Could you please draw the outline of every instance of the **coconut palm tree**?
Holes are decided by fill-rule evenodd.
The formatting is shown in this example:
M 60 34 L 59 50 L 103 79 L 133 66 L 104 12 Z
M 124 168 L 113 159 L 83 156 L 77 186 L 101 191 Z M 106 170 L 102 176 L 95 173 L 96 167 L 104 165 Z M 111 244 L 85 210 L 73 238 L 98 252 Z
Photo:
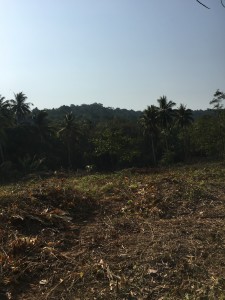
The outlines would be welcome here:
M 6 137 L 4 128 L 3 128 L 1 124 L 0 130 L 0 152 L 1 162 L 4 162 L 5 161 L 3 147 L 4 146 Z M 1 119 L 0 122 L 1 123 Z
M 154 164 L 156 164 L 156 141 L 158 133 L 158 109 L 156 106 L 152 105 L 150 106 L 148 106 L 147 109 L 145 109 L 142 116 L 141 115 L 140 123 L 143 129 L 143 132 L 145 136 L 150 137 L 151 141 L 152 154 L 153 156 Z
M 180 128 L 183 134 L 184 144 L 184 151 L 185 159 L 187 158 L 188 148 L 188 135 L 187 128 L 191 125 L 192 121 L 193 123 L 192 110 L 185 108 L 187 107 L 183 104 L 180 104 L 179 108 L 176 110 L 176 114 L 175 118 L 176 120 L 175 122 L 178 127 L 179 128 Z
M 175 112 L 173 109 L 173 108 L 176 104 L 176 103 L 172 101 L 168 101 L 166 96 L 162 96 L 157 100 L 159 105 L 158 112 L 158 116 L 159 122 L 161 129 L 161 133 L 163 134 L 165 142 L 166 151 L 170 150 L 169 149 L 168 144 L 168 138 L 173 121 L 174 120 Z
M 10 100 L 10 105 L 11 103 L 12 110 L 15 116 L 17 125 L 18 125 L 24 120 L 27 115 L 31 113 L 31 111 L 30 106 L 34 104 L 30 103 L 26 103 L 27 97 L 23 92 L 19 92 L 21 93 L 14 94 L 15 98 L 14 100 Z
M 192 111 L 191 109 L 187 109 L 185 104 L 180 104 L 179 108 L 176 110 L 176 114 L 175 116 L 176 120 L 176 124 L 181 128 L 184 129 L 186 128 L 193 122 Z
M 164 128 L 168 129 L 171 124 L 173 120 L 174 114 L 175 114 L 173 108 L 176 104 L 176 103 L 172 101 L 168 101 L 166 96 L 162 96 L 157 100 L 159 105 L 159 112 L 158 112 L 160 124 L 161 124 L 162 128 Z
M 10 104 L 8 100 L 5 100 L 5 97 L 2 97 L 0 94 L 0 153 L 1 161 L 4 162 L 4 154 L 3 147 L 5 143 L 6 137 L 5 130 L 9 125 L 10 127 L 11 121 L 10 108 Z
M 1 94 L 0 97 L 0 114 L 5 116 L 9 116 L 10 106 L 11 108 L 10 103 L 8 100 L 5 100 L 5 96 L 4 98 Z
M 38 111 L 32 116 L 33 124 L 33 125 L 39 137 L 41 143 L 43 143 L 52 133 L 53 135 L 53 128 L 49 125 L 48 114 L 45 110 L 40 110 L 42 111 Z
M 58 134 L 66 145 L 67 149 L 68 160 L 68 164 L 69 168 L 72 168 L 72 147 L 78 140 L 80 134 L 79 129 L 75 121 L 74 116 L 71 111 L 71 113 L 65 115 L 63 125 L 61 129 L 59 130 Z
M 4 160 L 4 155 L 3 146 L 4 148 L 6 138 L 5 129 L 6 128 L 8 124 L 7 125 L 7 120 L 4 115 L 0 114 L 0 152 L 1 162 L 4 162 L 5 158 Z

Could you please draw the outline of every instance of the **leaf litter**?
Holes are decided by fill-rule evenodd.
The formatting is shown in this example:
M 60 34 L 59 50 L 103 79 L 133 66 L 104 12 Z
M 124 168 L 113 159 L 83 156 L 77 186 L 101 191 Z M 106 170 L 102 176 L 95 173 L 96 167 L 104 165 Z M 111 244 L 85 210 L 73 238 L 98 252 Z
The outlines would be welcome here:
M 145 299 L 225 299 L 225 228 L 224 224 L 225 210 L 225 196 L 224 192 L 225 166 L 220 163 L 212 164 L 156 170 L 126 170 L 110 175 L 98 174 L 78 178 L 74 175 L 59 178 L 53 177 L 34 182 L 18 183 L 17 188 L 9 186 L 1 193 L 0 212 L 0 299 Z

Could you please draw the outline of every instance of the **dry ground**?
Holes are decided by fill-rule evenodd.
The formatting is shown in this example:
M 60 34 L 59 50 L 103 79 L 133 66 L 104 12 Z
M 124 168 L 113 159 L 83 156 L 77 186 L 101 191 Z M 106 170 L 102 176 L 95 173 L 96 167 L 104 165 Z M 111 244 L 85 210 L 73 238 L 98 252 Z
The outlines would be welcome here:
M 35 177 L 13 184 L 1 186 L 0 198 L 0 299 L 30 300 L 59 299 L 75 300 L 82 299 L 178 299 L 225 299 L 225 163 L 216 163 L 159 170 L 127 170 L 113 174 L 97 174 L 80 177 L 66 174 L 59 174 L 47 179 L 39 179 Z

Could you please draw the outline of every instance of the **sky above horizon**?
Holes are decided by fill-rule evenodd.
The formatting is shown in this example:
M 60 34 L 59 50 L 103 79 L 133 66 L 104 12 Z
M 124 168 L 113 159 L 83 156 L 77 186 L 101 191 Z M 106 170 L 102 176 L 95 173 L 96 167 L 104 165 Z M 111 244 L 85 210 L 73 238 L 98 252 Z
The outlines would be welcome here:
M 0 94 L 8 99 L 12 99 L 15 93 L 24 92 L 32 104 L 40 109 L 58 107 L 62 105 L 100 103 L 107 107 L 143 110 L 149 105 L 157 105 L 157 99 L 164 95 L 178 104 L 182 103 L 193 109 L 205 109 L 210 107 L 209 103 L 217 89 L 225 92 L 225 9 L 221 6 L 220 1 L 206 0 L 202 1 L 212 9 L 206 9 L 195 1 L 166 0 L 35 0 L 0 0 L 0 38 L 1 42 L 0 69 Z

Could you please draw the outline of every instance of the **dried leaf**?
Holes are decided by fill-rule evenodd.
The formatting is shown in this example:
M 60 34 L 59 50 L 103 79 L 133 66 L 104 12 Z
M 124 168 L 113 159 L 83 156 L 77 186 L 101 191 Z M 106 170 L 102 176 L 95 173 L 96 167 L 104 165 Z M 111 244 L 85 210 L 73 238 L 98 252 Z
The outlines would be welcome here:
M 44 285 L 48 283 L 48 280 L 44 279 L 40 281 L 39 284 Z

